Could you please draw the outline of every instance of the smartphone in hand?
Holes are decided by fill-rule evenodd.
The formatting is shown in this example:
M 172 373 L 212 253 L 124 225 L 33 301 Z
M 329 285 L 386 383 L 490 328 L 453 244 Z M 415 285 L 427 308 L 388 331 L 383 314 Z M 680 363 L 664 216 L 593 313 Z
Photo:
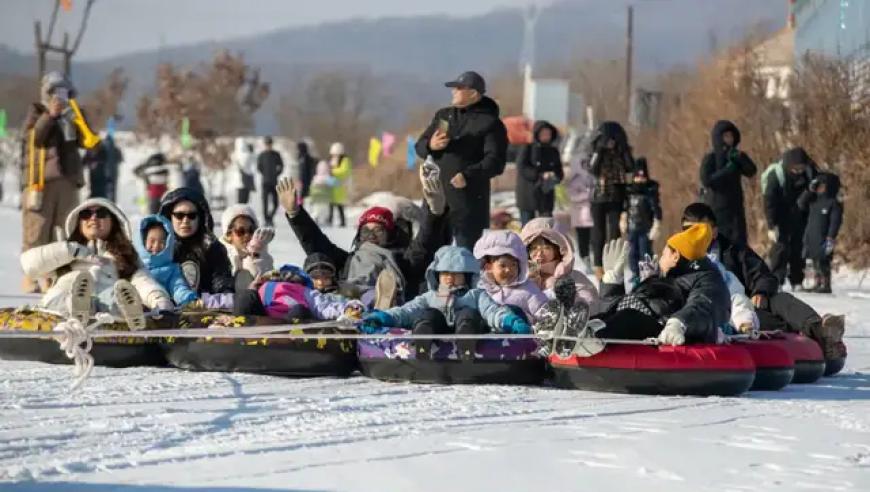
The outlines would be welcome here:
M 447 134 L 449 130 L 449 121 L 445 119 L 440 119 L 438 123 L 438 130 L 439 130 L 444 133 Z

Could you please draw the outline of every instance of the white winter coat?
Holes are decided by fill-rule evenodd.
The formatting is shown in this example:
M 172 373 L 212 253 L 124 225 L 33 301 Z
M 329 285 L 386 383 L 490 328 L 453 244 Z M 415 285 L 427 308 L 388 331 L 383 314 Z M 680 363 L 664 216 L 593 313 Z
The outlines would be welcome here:
M 726 269 L 723 264 L 717 261 L 715 257 L 710 257 L 714 264 L 718 267 L 729 290 L 731 301 L 731 311 L 730 324 L 736 329 L 745 324 L 750 324 L 753 330 L 758 330 L 760 327 L 760 321 L 755 311 L 755 308 L 748 296 L 745 293 L 745 288 L 736 275 Z
M 67 241 L 59 241 L 25 251 L 21 256 L 21 263 L 25 274 L 33 278 L 47 277 L 53 275 L 60 269 L 67 267 L 74 272 L 85 271 L 90 273 L 94 283 L 94 296 L 104 298 L 107 292 L 111 293 L 116 282 L 120 279 L 113 256 L 108 252 L 104 241 L 93 241 L 85 247 L 87 252 L 99 261 L 87 261 L 81 256 L 77 257 L 72 253 L 83 246 Z M 129 280 L 137 291 L 143 302 L 149 309 L 154 309 L 161 300 L 171 302 L 169 295 L 163 287 L 153 279 L 148 271 L 140 263 L 139 267 Z M 130 226 L 126 217 L 115 204 L 104 199 L 95 198 L 87 200 L 78 206 L 68 215 L 66 223 L 66 233 L 69 238 L 77 226 L 79 212 L 84 209 L 99 206 L 110 210 L 124 229 L 125 235 L 130 239 Z M 40 302 L 40 306 L 52 310 L 65 311 L 70 285 L 61 278 L 47 291 Z

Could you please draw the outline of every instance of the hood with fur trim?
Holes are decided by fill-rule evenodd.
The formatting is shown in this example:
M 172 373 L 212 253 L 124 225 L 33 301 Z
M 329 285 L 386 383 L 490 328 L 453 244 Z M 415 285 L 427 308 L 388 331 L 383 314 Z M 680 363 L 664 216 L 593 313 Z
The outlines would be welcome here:
M 89 208 L 100 207 L 107 209 L 117 220 L 123 229 L 125 235 L 128 240 L 133 241 L 133 236 L 130 223 L 127 217 L 115 203 L 103 198 L 91 198 L 84 201 L 74 208 L 68 215 L 65 222 L 65 232 L 67 238 L 71 237 L 73 233 L 78 227 L 78 216 L 81 211 Z
M 225 209 L 221 216 L 221 226 L 222 236 L 226 238 L 229 236 L 229 228 L 235 219 L 242 216 L 249 218 L 253 223 L 254 229 L 258 228 L 259 226 L 255 211 L 250 206 L 242 204 L 236 204 L 230 206 Z

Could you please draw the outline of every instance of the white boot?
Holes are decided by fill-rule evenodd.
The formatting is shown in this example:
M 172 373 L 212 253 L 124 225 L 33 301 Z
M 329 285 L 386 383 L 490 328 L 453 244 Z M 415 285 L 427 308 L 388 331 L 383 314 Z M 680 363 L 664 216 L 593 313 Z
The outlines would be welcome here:
M 70 316 L 78 320 L 86 327 L 90 319 L 91 313 L 93 289 L 93 280 L 89 272 L 79 271 L 75 275 L 70 285 L 69 308 Z
M 138 293 L 129 281 L 123 280 L 118 280 L 114 285 L 114 294 L 116 304 L 123 317 L 131 330 L 143 330 L 146 326 L 146 322 L 144 316 L 142 301 Z

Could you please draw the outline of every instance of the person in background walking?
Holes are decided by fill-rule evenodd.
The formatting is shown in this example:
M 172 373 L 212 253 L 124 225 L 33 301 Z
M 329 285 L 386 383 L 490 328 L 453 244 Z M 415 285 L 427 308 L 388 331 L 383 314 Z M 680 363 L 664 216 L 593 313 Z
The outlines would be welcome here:
M 550 123 L 542 120 L 535 123 L 533 130 L 533 143 L 521 147 L 517 160 L 517 166 L 516 203 L 519 210 L 522 226 L 535 217 L 552 217 L 555 201 L 555 187 L 565 178 L 557 145 L 559 135 L 558 130 Z
M 627 187 L 626 210 L 620 220 L 620 229 L 629 242 L 629 265 L 636 286 L 641 282 L 639 264 L 647 255 L 652 256 L 653 252 L 653 242 L 659 237 L 662 215 L 658 182 L 649 179 L 649 174 L 647 160 L 642 157 L 635 160 L 635 169 L 632 182 Z
M 315 157 L 311 155 L 308 144 L 304 141 L 299 141 L 297 144 L 297 160 L 299 168 L 299 174 L 302 187 L 302 198 L 308 198 L 312 181 L 316 173 L 318 161 Z
M 262 187 L 262 211 L 264 218 L 264 222 L 267 227 L 273 227 L 273 218 L 278 206 L 278 200 L 277 193 L 275 189 L 279 178 L 283 172 L 284 166 L 280 153 L 273 149 L 273 140 L 271 136 L 264 137 L 265 150 L 258 155 L 257 162 L 257 168 L 262 177 L 261 181 Z
M 491 189 L 490 180 L 504 171 L 508 141 L 506 128 L 499 117 L 499 106 L 494 100 L 484 95 L 486 91 L 485 81 L 478 73 L 470 71 L 462 74 L 455 80 L 444 84 L 452 89 L 451 105 L 437 111 L 430 124 L 417 140 L 416 151 L 420 158 L 425 159 L 431 156 L 440 169 L 439 175 L 446 198 L 449 227 L 456 244 L 471 250 L 488 225 L 490 217 L 489 209 Z
M 250 193 L 256 189 L 254 175 L 256 171 L 257 159 L 253 145 L 240 138 L 236 140 L 236 146 L 235 151 L 232 157 L 232 161 L 234 168 L 232 171 L 231 180 L 237 193 L 237 203 L 242 204 L 248 204 Z
M 89 171 L 90 198 L 106 198 L 112 202 L 116 202 L 116 191 L 119 165 L 123 160 L 123 154 L 114 141 L 112 135 L 107 135 L 98 146 L 87 151 L 83 159 Z
M 820 173 L 798 199 L 798 206 L 809 213 L 804 235 L 804 245 L 806 257 L 812 261 L 816 274 L 816 285 L 813 292 L 822 293 L 831 293 L 831 264 L 836 241 L 843 219 L 843 205 L 838 196 L 840 187 L 840 179 L 835 173 Z
M 618 238 L 620 234 L 619 227 L 619 220 L 624 208 L 626 182 L 631 179 L 634 164 L 625 130 L 618 122 L 605 121 L 598 128 L 592 142 L 592 156 L 590 160 L 590 171 L 595 179 L 591 203 L 591 210 L 593 221 L 592 240 L 594 272 L 599 281 L 604 273 L 602 263 L 602 254 L 605 242 Z
M 808 154 L 800 146 L 785 151 L 780 162 L 772 164 L 773 168 L 765 171 L 767 175 L 763 188 L 765 212 L 769 230 L 768 236 L 774 244 L 769 253 L 769 263 L 771 271 L 778 279 L 781 286 L 787 277 L 794 290 L 801 290 L 804 277 L 804 232 L 807 225 L 808 210 L 799 206 L 798 199 L 808 188 L 816 173 L 816 166 Z
M 577 250 L 584 264 L 585 273 L 591 273 L 592 261 L 590 256 L 591 246 L 591 233 L 593 226 L 591 210 L 591 199 L 594 186 L 594 178 L 588 170 L 588 161 L 578 158 L 572 162 L 571 171 L 567 186 L 570 204 L 571 225 L 576 232 Z
M 332 198 L 330 204 L 328 220 L 329 226 L 333 225 L 334 211 L 338 210 L 339 226 L 344 228 L 346 224 L 345 212 L 344 208 L 347 202 L 347 181 L 350 179 L 352 171 L 352 163 L 349 157 L 345 153 L 345 149 L 343 144 L 339 142 L 335 142 L 330 146 L 329 155 L 330 153 L 329 162 L 332 176 L 336 180 L 332 187 Z
M 716 215 L 719 233 L 726 237 L 733 243 L 747 244 L 747 230 L 744 205 L 744 197 L 741 180 L 741 176 L 752 177 L 758 172 L 756 166 L 746 153 L 737 150 L 742 136 L 734 123 L 726 120 L 720 120 L 714 126 L 711 133 L 712 150 L 704 156 L 700 167 L 701 197 L 713 210 Z

